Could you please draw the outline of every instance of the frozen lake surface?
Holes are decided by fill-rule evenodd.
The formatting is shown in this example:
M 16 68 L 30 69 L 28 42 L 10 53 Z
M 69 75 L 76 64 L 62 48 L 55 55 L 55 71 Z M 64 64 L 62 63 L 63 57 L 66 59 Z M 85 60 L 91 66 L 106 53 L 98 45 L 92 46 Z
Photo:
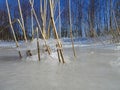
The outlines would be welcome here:
M 67 60 L 65 64 L 59 63 L 55 61 L 57 60 L 51 60 L 45 59 L 47 60 L 43 59 L 39 62 L 32 62 L 34 61 L 29 62 L 24 60 L 19 59 L 17 51 L 9 49 L 0 49 L 0 90 L 120 90 L 120 51 L 114 51 L 116 50 L 88 47 L 76 47 L 77 55 L 77 57 L 75 61 L 72 53 L 72 49 L 68 48 L 65 48 L 64 51 L 65 56 L 70 56 L 69 61 Z

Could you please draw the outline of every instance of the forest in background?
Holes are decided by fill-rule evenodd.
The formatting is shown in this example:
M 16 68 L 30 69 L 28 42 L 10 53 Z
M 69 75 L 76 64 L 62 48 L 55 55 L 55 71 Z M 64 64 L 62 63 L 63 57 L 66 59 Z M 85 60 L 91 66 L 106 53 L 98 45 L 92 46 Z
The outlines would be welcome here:
M 114 37 L 116 37 L 120 35 L 120 0 L 71 0 L 71 10 L 72 28 L 72 32 L 74 37 L 96 37 L 96 35 L 98 36 L 111 35 Z M 59 7 L 58 3 L 56 3 L 55 12 L 54 10 L 55 14 L 54 17 L 58 32 L 61 36 L 59 37 L 70 37 L 70 23 L 69 16 L 70 18 L 69 9 L 69 0 L 60 0 L 60 11 L 60 16 L 59 14 L 58 5 Z M 7 10 L 5 2 L 5 0 L 4 1 L 0 1 L 0 40 L 13 40 L 13 37 L 11 32 L 11 28 L 9 27 L 5 27 L 9 25 L 9 22 Z M 31 7 L 29 1 L 30 0 L 20 0 L 21 4 L 22 11 L 25 24 L 25 28 L 28 40 L 29 38 L 30 40 L 32 36 L 31 23 Z M 20 18 L 19 9 L 18 7 L 17 0 L 8 0 L 9 5 L 12 18 L 12 22 L 13 21 L 17 18 L 21 19 Z M 15 33 L 17 37 L 18 40 L 23 40 L 23 34 L 20 27 L 16 22 L 13 26 L 14 26 Z M 40 12 L 40 0 L 35 0 L 34 7 L 38 17 L 40 23 L 42 28 L 42 22 Z M 50 18 L 50 16 L 49 3 L 47 7 L 46 27 L 46 31 L 47 33 L 48 22 Z M 61 29 L 59 32 L 59 27 L 58 25 L 59 21 L 58 19 L 59 15 L 61 18 Z M 37 25 L 37 24 L 34 20 L 34 29 Z M 50 32 L 50 37 L 52 37 L 52 32 Z M 56 2 L 59 1 L 59 0 L 55 0 Z

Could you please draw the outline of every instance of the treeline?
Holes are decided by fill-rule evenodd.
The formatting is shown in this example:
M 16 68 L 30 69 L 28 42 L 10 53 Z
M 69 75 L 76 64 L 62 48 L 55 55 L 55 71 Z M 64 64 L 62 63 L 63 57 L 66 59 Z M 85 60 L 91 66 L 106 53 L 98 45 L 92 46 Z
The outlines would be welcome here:
M 76 37 L 92 37 L 110 34 L 113 36 L 119 35 L 120 29 L 120 0 L 71 0 L 71 10 L 72 28 L 73 36 Z M 61 8 L 60 9 L 60 14 L 59 16 L 58 4 L 56 4 L 55 15 L 54 15 L 58 32 L 61 34 L 61 37 L 70 37 L 70 23 L 69 18 L 70 20 L 69 7 L 69 0 L 60 0 L 60 4 Z M 8 19 L 7 8 L 6 10 L 5 0 L 4 0 L 2 5 L 0 7 L 0 39 L 3 40 L 11 40 L 13 39 L 10 27 L 8 25 L 9 25 Z M 28 40 L 32 38 L 31 19 L 31 7 L 29 3 L 29 0 L 20 0 L 25 24 L 25 28 Z M 12 21 L 13 20 L 17 18 L 20 18 L 20 15 L 18 7 L 17 0 L 8 0 L 12 17 Z M 16 35 L 18 40 L 22 40 L 23 38 L 23 34 L 20 27 L 16 22 L 15 24 L 13 24 Z M 40 0 L 35 0 L 34 7 L 38 17 L 40 24 L 41 22 L 42 23 L 40 8 Z M 48 21 L 46 24 L 46 32 L 48 32 L 49 21 L 50 17 L 49 5 L 48 3 L 47 11 L 47 15 L 46 20 Z M 60 16 L 61 18 L 61 32 L 59 32 L 59 28 L 58 24 L 59 22 L 58 17 Z M 34 21 L 34 29 L 37 25 L 35 19 Z M 51 37 L 52 35 L 52 31 L 48 33 L 50 33 Z M 59 0 L 55 0 L 56 2 L 59 1 Z M 42 25 L 41 23 L 41 27 L 42 27 Z M 7 29 L 6 26 L 8 26 Z
M 75 31 L 75 35 L 76 35 L 76 31 L 79 38 L 80 36 L 82 37 L 86 36 L 88 37 L 92 37 L 96 36 L 96 34 L 99 36 L 105 34 L 109 34 L 113 29 L 113 33 L 115 31 L 119 31 L 120 29 L 120 0 L 71 0 L 72 14 L 72 21 L 73 31 Z M 68 0 L 65 0 L 64 2 L 66 6 L 66 7 L 62 14 L 62 25 L 63 30 L 69 33 L 69 10 L 68 12 L 69 7 Z

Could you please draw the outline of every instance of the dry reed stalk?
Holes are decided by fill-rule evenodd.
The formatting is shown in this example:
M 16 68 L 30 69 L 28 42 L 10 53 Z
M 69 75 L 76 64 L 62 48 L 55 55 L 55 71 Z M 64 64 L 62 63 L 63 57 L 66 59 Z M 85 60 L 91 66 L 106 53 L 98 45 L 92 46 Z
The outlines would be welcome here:
M 36 28 L 37 36 L 37 45 L 38 57 L 39 62 L 40 60 L 40 51 L 39 40 L 38 27 Z
M 58 49 L 58 56 L 59 54 L 60 52 L 60 56 L 61 58 L 63 63 L 65 63 L 63 55 L 62 43 L 60 42 L 58 34 L 56 28 L 54 20 L 53 6 L 53 2 L 50 0 L 49 0 L 50 6 L 50 10 L 51 18 L 51 22 L 53 26 L 55 37 L 57 40 L 57 45 L 55 45 L 59 47 L 56 47 L 61 49 Z M 60 57 L 58 57 L 58 58 L 59 58 Z
M 32 11 L 33 9 L 33 14 L 35 18 L 38 25 L 38 27 L 40 31 L 42 36 L 45 43 L 45 46 L 47 46 L 47 44 L 45 36 L 42 31 L 41 28 L 40 24 L 35 11 L 33 7 Z M 48 47 L 47 48 L 48 54 L 50 54 L 51 53 Z M 30 3 L 31 5 L 31 2 Z
M 73 51 L 74 55 L 75 58 L 76 56 L 76 52 L 75 51 L 73 38 L 72 30 L 72 26 L 71 15 L 71 7 L 70 0 L 69 1 L 69 9 L 70 21 L 70 36 L 72 44 Z
M 17 41 L 16 37 L 13 26 L 12 27 L 12 22 L 10 12 L 9 8 L 8 1 L 6 0 L 6 3 L 8 14 L 10 26 L 13 34 L 14 40 L 16 44 L 16 47 L 19 47 L 18 41 Z M 22 57 L 21 52 L 19 51 L 18 52 L 21 59 Z

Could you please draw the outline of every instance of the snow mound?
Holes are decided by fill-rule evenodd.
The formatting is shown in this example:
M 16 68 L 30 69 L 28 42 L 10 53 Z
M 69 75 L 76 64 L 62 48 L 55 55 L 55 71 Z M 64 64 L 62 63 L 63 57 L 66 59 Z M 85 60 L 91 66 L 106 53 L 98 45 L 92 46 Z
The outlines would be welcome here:
M 53 52 L 52 54 L 51 52 L 51 55 L 46 54 L 48 53 L 44 53 L 40 55 L 40 60 L 41 58 L 40 62 L 49 63 L 53 64 L 58 63 L 59 63 L 57 52 Z M 38 55 L 37 54 L 35 55 L 23 58 L 22 60 L 24 60 L 28 62 L 38 62 L 39 60 L 38 59 Z M 66 63 L 70 63 L 71 61 L 70 62 L 70 57 L 66 56 L 64 56 L 65 61 Z
M 17 49 L 17 50 L 21 51 L 32 50 L 36 50 L 37 48 L 37 39 L 35 38 L 34 40 L 30 42 L 30 41 L 26 43 L 21 44 Z M 52 39 L 48 40 L 47 39 L 46 43 L 49 47 L 50 46 L 51 49 L 55 48 L 56 44 L 56 40 Z M 40 48 L 43 48 L 44 44 L 45 46 L 45 41 L 43 39 L 39 39 L 39 42 Z
M 45 41 L 41 39 L 39 39 L 40 50 L 40 54 L 41 62 L 49 63 L 49 62 L 54 64 L 55 63 L 59 63 L 57 52 L 56 46 L 57 40 L 55 39 L 50 39 L 46 41 L 46 44 L 50 47 L 51 51 L 51 55 L 47 55 L 49 54 L 46 52 L 44 52 Z M 18 50 L 25 53 L 27 50 L 31 50 L 31 53 L 34 55 L 25 57 L 24 56 L 23 60 L 28 61 L 33 61 L 37 62 L 38 61 L 37 48 L 37 39 L 34 39 L 34 40 L 30 42 L 24 43 L 17 48 L 17 50 Z M 66 56 L 64 56 L 65 61 L 66 63 L 70 63 L 70 57 Z

